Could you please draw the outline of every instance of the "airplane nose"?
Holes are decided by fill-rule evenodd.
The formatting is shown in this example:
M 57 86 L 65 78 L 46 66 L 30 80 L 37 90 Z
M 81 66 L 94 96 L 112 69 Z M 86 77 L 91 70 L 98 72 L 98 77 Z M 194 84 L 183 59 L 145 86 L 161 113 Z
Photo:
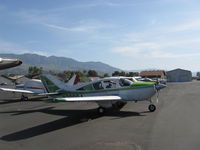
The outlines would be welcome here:
M 159 90 L 163 89 L 164 88 L 168 86 L 165 84 L 164 84 L 159 83 L 155 85 L 156 89 Z

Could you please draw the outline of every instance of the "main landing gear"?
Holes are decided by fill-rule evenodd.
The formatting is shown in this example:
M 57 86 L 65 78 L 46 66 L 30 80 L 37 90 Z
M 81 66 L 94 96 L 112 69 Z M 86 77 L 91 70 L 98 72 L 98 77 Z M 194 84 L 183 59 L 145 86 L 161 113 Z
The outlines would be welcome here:
M 101 114 L 105 113 L 105 108 L 101 107 L 99 107 L 98 110 L 99 113 Z
M 126 103 L 126 102 L 117 101 L 119 102 L 113 103 L 112 105 L 105 107 L 107 106 L 104 106 L 100 105 L 98 109 L 98 111 L 100 114 L 104 114 L 106 112 L 104 111 L 111 110 L 115 110 L 119 111 Z
M 22 102 L 23 101 L 27 101 L 28 99 L 28 97 L 23 95 L 21 97 Z

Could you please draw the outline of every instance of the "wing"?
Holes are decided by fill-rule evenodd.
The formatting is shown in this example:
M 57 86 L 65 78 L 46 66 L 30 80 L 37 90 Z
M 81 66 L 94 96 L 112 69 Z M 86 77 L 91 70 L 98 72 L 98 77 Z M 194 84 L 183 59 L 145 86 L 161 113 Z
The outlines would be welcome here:
M 22 93 L 33 94 L 35 93 L 33 91 L 25 90 L 14 89 L 6 88 L 0 88 L 0 90 L 10 92 Z
M 57 95 L 61 94 L 57 92 L 54 92 L 50 93 L 41 93 L 37 95 L 44 96 L 50 96 Z
M 106 101 L 118 101 L 122 100 L 122 98 L 118 96 L 91 96 L 89 97 L 74 97 L 58 98 L 54 98 L 55 101 L 59 101 L 74 102 L 91 102 Z
M 38 94 L 40 96 L 49 96 L 58 95 L 59 93 L 58 92 L 48 93 L 37 93 L 32 91 L 26 90 L 15 89 L 7 88 L 0 88 L 0 90 L 8 92 L 24 93 L 29 94 Z

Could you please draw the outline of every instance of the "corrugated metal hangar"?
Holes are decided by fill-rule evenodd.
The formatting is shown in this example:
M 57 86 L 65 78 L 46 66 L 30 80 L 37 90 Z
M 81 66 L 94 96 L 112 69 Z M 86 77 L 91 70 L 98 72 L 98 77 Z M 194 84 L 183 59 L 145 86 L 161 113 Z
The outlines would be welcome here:
M 167 72 L 167 81 L 170 82 L 188 82 L 192 81 L 192 75 L 191 71 L 185 70 L 178 68 L 179 69 L 172 70 Z

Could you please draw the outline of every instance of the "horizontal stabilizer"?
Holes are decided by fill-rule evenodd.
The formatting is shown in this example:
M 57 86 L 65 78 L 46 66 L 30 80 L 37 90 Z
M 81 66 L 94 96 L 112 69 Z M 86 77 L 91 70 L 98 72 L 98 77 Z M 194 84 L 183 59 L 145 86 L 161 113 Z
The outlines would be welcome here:
M 122 100 L 122 98 L 118 96 L 92 96 L 88 97 L 73 97 L 57 98 L 53 99 L 56 101 L 60 101 L 73 102 L 91 102 L 106 101 L 117 101 Z

